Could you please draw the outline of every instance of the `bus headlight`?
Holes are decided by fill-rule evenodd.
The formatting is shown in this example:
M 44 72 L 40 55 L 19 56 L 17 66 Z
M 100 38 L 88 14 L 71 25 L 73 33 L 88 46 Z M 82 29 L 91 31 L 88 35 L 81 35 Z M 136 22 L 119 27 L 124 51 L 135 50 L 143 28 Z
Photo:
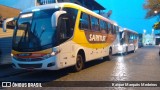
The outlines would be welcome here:
M 47 59 L 51 57 L 51 54 L 47 54 L 43 56 L 43 59 Z
M 118 50 L 121 51 L 123 50 L 123 47 L 122 46 L 118 46 Z
M 14 56 L 11 52 L 11 57 L 13 57 Z
M 51 56 L 55 56 L 56 54 L 56 52 L 52 52 L 51 55 Z
M 43 59 L 45 59 L 49 58 L 53 56 L 55 56 L 59 53 L 61 52 L 59 51 L 54 51 L 50 54 L 47 54 L 43 56 Z

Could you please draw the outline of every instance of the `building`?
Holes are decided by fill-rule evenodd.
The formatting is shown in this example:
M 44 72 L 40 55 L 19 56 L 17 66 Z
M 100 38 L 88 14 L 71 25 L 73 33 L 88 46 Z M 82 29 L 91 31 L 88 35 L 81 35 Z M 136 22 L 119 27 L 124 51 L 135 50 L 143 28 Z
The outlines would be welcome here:
M 143 36 L 144 41 L 143 44 L 146 45 L 155 45 L 155 40 L 153 35 L 151 34 L 147 34 Z
M 158 45 L 160 44 L 160 33 L 156 34 L 155 35 L 155 44 Z
M 89 0 L 89 3 L 88 0 L 0 0 L 0 10 L 1 8 L 0 13 L 0 15 L 3 17 L 10 17 L 17 16 L 17 13 L 21 12 L 20 11 L 25 9 L 28 8 L 40 5 L 53 3 L 66 2 L 70 2 L 78 4 L 83 6 L 91 10 L 96 10 L 101 11 L 99 10 L 104 10 L 106 9 L 94 0 Z M 8 13 L 13 13 L 11 14 L 6 14 Z M 7 11 L 9 12 L 6 12 Z
M 142 39 L 143 35 L 142 34 L 138 34 L 139 43 L 140 41 L 142 44 L 143 41 L 143 37 Z
M 146 34 L 146 31 L 144 31 L 143 35 L 143 39 L 142 42 L 143 40 L 143 45 L 156 45 L 156 40 L 154 32 L 154 31 L 153 29 L 151 34 Z
M 90 1 L 86 0 L 39 0 L 36 2 L 40 4 L 40 5 L 44 4 L 53 3 L 66 2 L 70 2 L 78 4 L 87 8 L 91 10 L 104 10 L 106 9 L 94 0 L 88 0 Z

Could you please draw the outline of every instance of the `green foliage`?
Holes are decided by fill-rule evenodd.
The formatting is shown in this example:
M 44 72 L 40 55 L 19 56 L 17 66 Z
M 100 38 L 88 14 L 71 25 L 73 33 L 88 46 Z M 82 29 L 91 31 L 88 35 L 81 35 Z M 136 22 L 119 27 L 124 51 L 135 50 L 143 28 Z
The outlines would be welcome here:
M 158 22 L 154 24 L 153 27 L 155 30 L 159 30 L 160 28 L 160 22 Z
M 145 18 L 149 19 L 147 18 L 151 18 L 160 14 L 160 0 L 146 0 L 144 6 L 143 4 L 143 8 L 147 10 L 147 13 L 145 17 Z M 156 12 L 155 13 L 155 11 L 156 11 Z

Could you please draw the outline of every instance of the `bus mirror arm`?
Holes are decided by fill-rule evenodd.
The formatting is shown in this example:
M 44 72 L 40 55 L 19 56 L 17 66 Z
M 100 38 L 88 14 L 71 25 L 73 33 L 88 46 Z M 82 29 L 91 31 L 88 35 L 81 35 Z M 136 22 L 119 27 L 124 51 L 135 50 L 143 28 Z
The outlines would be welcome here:
M 17 17 L 13 17 L 15 18 L 7 18 L 7 19 L 3 21 L 3 32 L 6 32 L 7 30 L 7 23 L 11 21 L 17 20 Z
M 60 15 L 68 13 L 65 11 L 59 11 L 55 12 L 52 16 L 52 21 L 51 19 L 52 23 L 52 27 L 56 27 L 58 23 L 58 19 Z

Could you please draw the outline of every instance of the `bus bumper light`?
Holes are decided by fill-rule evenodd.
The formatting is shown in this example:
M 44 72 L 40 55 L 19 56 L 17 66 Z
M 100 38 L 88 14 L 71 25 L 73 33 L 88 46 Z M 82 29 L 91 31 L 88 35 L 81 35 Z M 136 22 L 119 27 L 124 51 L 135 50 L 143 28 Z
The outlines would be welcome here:
M 123 47 L 122 46 L 118 46 L 118 50 L 121 51 L 123 51 Z

